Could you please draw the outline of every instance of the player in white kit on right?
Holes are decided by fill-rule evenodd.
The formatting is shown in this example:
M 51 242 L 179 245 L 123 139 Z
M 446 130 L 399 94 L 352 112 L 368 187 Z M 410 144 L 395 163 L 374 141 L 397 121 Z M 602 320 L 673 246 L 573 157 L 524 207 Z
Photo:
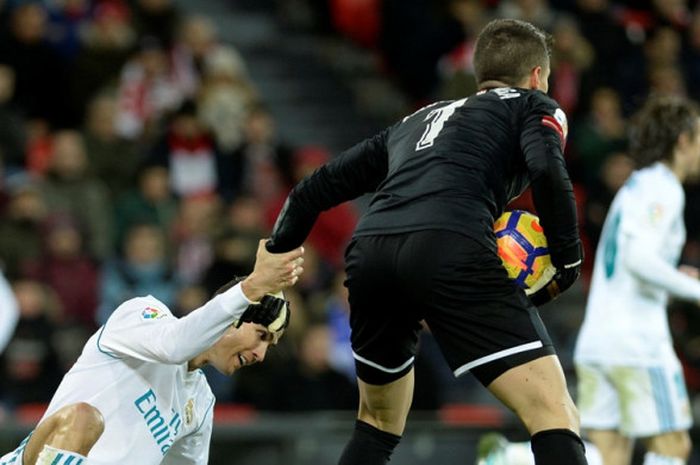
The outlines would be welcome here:
M 19 319 L 19 309 L 17 301 L 10 285 L 0 270 L 0 355 L 12 338 L 16 325 Z
M 642 439 L 647 451 L 643 465 L 684 465 L 688 459 L 691 445 L 687 431 L 693 422 L 680 363 L 673 349 L 666 311 L 668 296 L 700 303 L 700 280 L 676 268 L 686 237 L 683 216 L 685 200 L 682 183 L 696 177 L 700 170 L 700 120 L 697 108 L 688 101 L 674 98 L 650 99 L 636 117 L 631 135 L 631 151 L 639 166 L 616 196 L 610 208 L 596 253 L 592 282 L 584 321 L 578 338 L 574 355 L 578 378 L 578 402 L 582 427 L 600 451 L 606 465 L 630 465 L 634 439 Z
M 176 318 L 163 303 L 151 296 L 130 299 L 118 307 L 103 326 L 87 342 L 79 359 L 63 379 L 38 426 L 15 450 L 0 458 L 0 465 L 204 465 L 208 463 L 209 443 L 212 430 L 214 397 L 200 368 L 208 363 L 227 376 L 245 366 L 262 361 L 269 346 L 276 343 L 289 322 L 289 308 L 278 291 L 295 283 L 301 271 L 303 249 L 299 248 L 284 254 L 269 254 L 261 240 L 253 272 L 240 282 L 233 281 L 203 306 L 182 318 Z

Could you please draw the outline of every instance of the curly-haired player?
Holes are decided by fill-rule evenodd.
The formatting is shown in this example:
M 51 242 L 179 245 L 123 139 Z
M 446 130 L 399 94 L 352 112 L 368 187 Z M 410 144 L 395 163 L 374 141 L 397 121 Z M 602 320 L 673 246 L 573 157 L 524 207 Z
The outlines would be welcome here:
M 651 98 L 635 117 L 631 134 L 631 151 L 639 166 L 617 194 L 610 208 L 597 250 L 590 293 L 583 325 L 578 338 L 575 354 L 582 425 L 603 456 L 606 465 L 630 465 L 634 438 L 643 438 L 647 450 L 644 465 L 683 465 L 689 456 L 691 443 L 687 432 L 692 419 L 681 367 L 673 348 L 666 312 L 668 295 L 700 303 L 700 283 L 697 279 L 697 270 L 687 270 L 693 277 L 678 270 L 677 265 L 685 240 L 684 211 L 685 195 L 681 184 L 700 174 L 700 115 L 695 105 L 681 98 Z

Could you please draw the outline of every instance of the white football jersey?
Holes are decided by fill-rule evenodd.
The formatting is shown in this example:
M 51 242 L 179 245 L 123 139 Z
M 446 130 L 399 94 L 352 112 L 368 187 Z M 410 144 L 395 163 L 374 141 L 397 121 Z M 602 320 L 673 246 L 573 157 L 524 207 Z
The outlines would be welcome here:
M 19 318 L 19 310 L 17 301 L 10 285 L 7 281 L 2 272 L 0 270 L 0 354 L 1 354 L 13 336 L 15 328 Z
M 64 406 L 78 402 L 85 402 L 97 408 L 103 414 L 105 426 L 104 432 L 88 455 L 89 464 L 190 465 L 205 465 L 208 461 L 210 436 L 212 431 L 214 396 L 201 370 L 188 371 L 188 361 L 212 346 L 232 323 L 239 318 L 249 304 L 239 284 L 183 318 L 176 318 L 164 304 L 152 296 L 131 299 L 119 306 L 104 325 L 87 342 L 80 357 L 63 379 L 43 417 L 49 416 Z
M 669 290 L 673 290 L 672 286 L 663 287 L 653 284 L 655 276 L 668 281 L 669 273 L 678 282 L 687 285 L 687 277 L 677 278 L 677 264 L 686 236 L 683 214 L 685 198 L 681 184 L 668 167 L 661 162 L 634 172 L 617 194 L 610 208 L 596 253 L 592 281 L 584 320 L 575 349 L 575 359 L 580 362 L 644 366 L 650 366 L 674 356 L 666 312 Z M 629 246 L 634 240 L 636 245 L 635 253 L 640 256 L 638 244 L 644 243 L 643 252 L 654 257 L 662 269 L 636 269 L 630 264 L 635 258 Z M 696 293 L 700 290 L 700 283 L 691 283 L 697 290 L 690 289 Z M 640 278 L 640 270 L 647 274 L 649 280 Z

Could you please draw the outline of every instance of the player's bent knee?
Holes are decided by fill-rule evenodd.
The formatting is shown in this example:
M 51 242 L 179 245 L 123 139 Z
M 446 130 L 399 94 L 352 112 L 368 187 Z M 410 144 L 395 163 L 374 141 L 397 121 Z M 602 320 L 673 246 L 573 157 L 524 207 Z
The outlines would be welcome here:
M 530 434 L 534 434 L 540 431 L 556 428 L 564 428 L 578 433 L 580 426 L 579 412 L 569 395 L 561 397 L 539 397 L 528 405 L 518 413 Z
M 692 442 L 687 431 L 676 431 L 652 437 L 647 440 L 646 443 L 648 450 L 665 456 L 677 457 L 686 459 L 690 454 L 692 447 Z
M 97 441 L 104 431 L 104 420 L 102 414 L 94 407 L 88 403 L 80 402 L 66 407 L 60 411 L 60 425 L 64 428 L 69 429 L 72 435 L 81 438 L 83 443 L 91 446 Z

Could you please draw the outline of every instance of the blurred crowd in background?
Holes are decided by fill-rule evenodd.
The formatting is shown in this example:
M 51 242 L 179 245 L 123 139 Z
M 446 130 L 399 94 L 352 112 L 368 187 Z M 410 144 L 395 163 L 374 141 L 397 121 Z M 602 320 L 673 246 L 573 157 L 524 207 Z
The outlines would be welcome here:
M 135 295 L 153 294 L 181 317 L 204 303 L 221 284 L 251 271 L 258 240 L 267 235 L 291 186 L 335 155 L 321 145 L 290 144 L 280 139 L 272 114 L 234 43 L 221 43 L 213 18 L 191 14 L 169 0 L 0 0 L 0 261 L 20 304 L 21 318 L 14 337 L 0 360 L 0 411 L 10 414 L 18 405 L 47 402 L 62 376 L 80 354 L 83 344 L 121 302 Z M 476 91 L 470 54 L 480 27 L 495 16 L 527 19 L 555 36 L 549 92 L 569 115 L 570 128 L 566 156 L 579 204 L 589 272 L 608 205 L 635 165 L 626 153 L 628 119 L 649 93 L 700 97 L 700 9 L 690 0 L 260 0 L 229 1 L 231 8 L 265 9 L 289 33 L 310 35 L 319 44 L 341 41 L 356 54 L 368 57 L 401 104 L 389 104 L 382 95 L 357 95 L 357 107 L 384 125 L 432 100 L 462 97 Z M 248 368 L 230 378 L 207 372 L 218 402 L 236 402 L 262 410 L 291 411 L 356 408 L 356 391 L 343 278 L 343 253 L 361 209 L 352 203 L 322 214 L 306 244 L 305 274 L 288 296 L 294 314 L 287 335 L 261 365 Z M 485 401 L 484 393 L 470 376 L 454 380 L 429 333 L 425 330 L 417 363 L 416 409 L 436 409 L 448 403 Z M 700 405 L 700 314 L 696 306 L 673 304 L 670 319 L 691 392 Z M 546 317 L 567 369 L 584 304 L 587 279 L 584 275 L 581 296 L 570 313 L 553 309 Z M 682 262 L 700 267 L 700 188 L 689 186 L 687 204 L 688 241 Z M 514 206 L 532 208 L 526 194 Z

